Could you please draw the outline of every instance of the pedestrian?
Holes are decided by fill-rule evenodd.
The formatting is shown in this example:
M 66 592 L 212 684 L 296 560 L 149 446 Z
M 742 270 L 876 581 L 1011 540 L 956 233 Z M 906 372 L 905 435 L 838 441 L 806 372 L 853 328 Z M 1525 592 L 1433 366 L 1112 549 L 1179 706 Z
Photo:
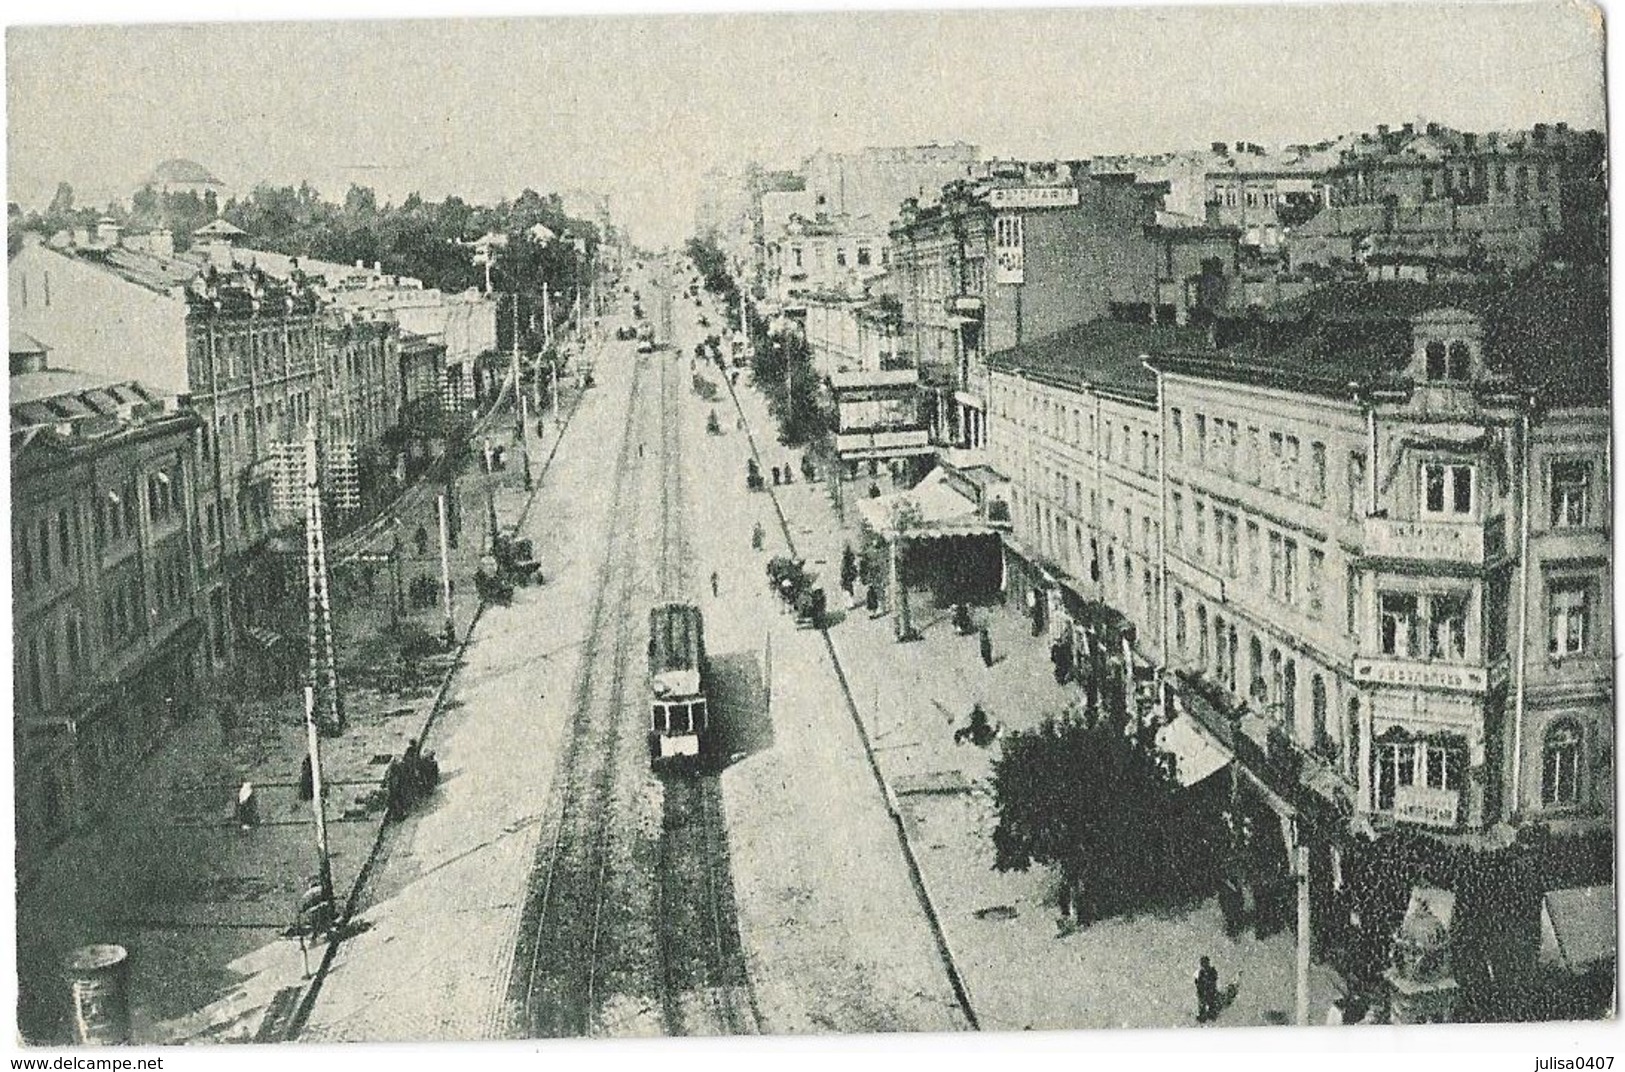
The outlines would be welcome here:
M 314 793 L 314 786 L 313 769 L 310 757 L 307 752 L 301 762 L 301 769 L 299 781 L 299 800 L 304 801 L 309 801 L 313 799 Z
M 641 459 L 644 455 L 644 446 L 641 442 L 638 447 L 638 457 Z
M 714 597 L 718 596 L 719 590 L 719 578 L 716 571 L 712 571 L 710 578 L 711 589 Z
M 235 818 L 241 829 L 245 831 L 258 824 L 259 820 L 257 800 L 253 783 L 246 781 L 241 784 L 237 797 L 235 808 Z
M 993 653 L 990 635 L 987 626 L 983 625 L 979 632 L 979 644 L 981 657 L 985 667 L 991 668 L 993 664 Z
M 1199 964 L 1199 969 L 1194 979 L 1198 1006 L 1197 1021 L 1201 1024 L 1216 1019 L 1219 1009 L 1218 973 L 1207 956 L 1201 956 Z
M 773 485 L 778 487 L 781 483 L 781 475 L 779 467 L 773 465 L 772 470 L 772 477 Z
M 880 600 L 878 587 L 874 585 L 869 585 L 865 597 L 865 604 L 871 618 L 878 616 Z

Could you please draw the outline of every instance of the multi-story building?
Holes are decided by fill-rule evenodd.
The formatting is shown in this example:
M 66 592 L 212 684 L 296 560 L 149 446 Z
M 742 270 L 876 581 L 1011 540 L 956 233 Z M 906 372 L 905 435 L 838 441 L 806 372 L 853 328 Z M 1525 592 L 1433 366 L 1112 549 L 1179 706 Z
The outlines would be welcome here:
M 930 198 L 946 184 L 975 177 L 979 169 L 979 149 L 974 145 L 958 142 L 952 144 L 868 148 L 850 152 L 818 151 L 805 161 L 802 170 L 815 214 L 873 220 L 883 236 L 905 200 Z
M 1094 323 L 993 355 L 989 462 L 1012 485 L 1008 575 L 1048 610 L 1052 629 L 1101 618 L 1078 603 L 1099 602 L 1119 611 L 1131 655 L 1185 675 L 1177 709 L 1190 713 L 1282 818 L 1282 838 L 1311 848 L 1314 896 L 1329 892 L 1340 840 L 1354 828 L 1373 838 L 1399 826 L 1467 849 L 1496 850 L 1530 824 L 1562 836 L 1610 829 L 1614 754 L 1609 486 L 1607 285 L 1604 272 L 1556 267 L 1512 280 L 1451 286 L 1409 283 L 1331 285 L 1245 321 L 1219 322 L 1212 331 Z
M 1474 835 L 1545 813 L 1609 809 L 1592 778 L 1612 753 L 1608 624 L 1608 544 L 1598 512 L 1608 458 L 1606 288 L 1596 274 L 1551 274 L 1515 283 L 1451 288 L 1409 285 L 1330 287 L 1278 312 L 1279 334 L 1215 357 L 1168 355 L 1156 359 L 1171 446 L 1165 482 L 1168 516 L 1190 536 L 1170 541 L 1171 614 L 1226 616 L 1224 645 L 1175 647 L 1180 656 L 1287 727 L 1300 747 L 1321 754 L 1347 778 L 1355 812 L 1390 821 Z M 1559 721 L 1579 741 L 1558 767 L 1541 749 L 1546 726 Z M 1241 584 L 1214 587 L 1202 572 Z
M 1009 482 L 1010 546 L 1015 559 L 1005 572 L 1051 604 L 1050 627 L 1066 632 L 1081 603 L 1106 603 L 1118 609 L 1133 627 L 1136 644 L 1147 659 L 1160 660 L 1163 654 L 1161 600 L 1165 517 L 1159 506 L 1162 450 L 1156 376 L 1143 363 L 1148 351 L 1196 346 L 1206 337 L 1200 330 L 1139 320 L 1088 322 L 990 355 L 989 465 Z
M 239 267 L 229 236 L 196 241 L 188 254 L 168 256 L 125 247 L 116 227 L 104 229 L 91 244 L 55 246 L 30 241 L 11 261 L 8 281 L 11 324 L 72 357 L 76 371 L 114 382 L 136 379 L 163 397 L 177 397 L 202 420 L 195 461 L 201 477 L 196 494 L 201 533 L 202 590 L 210 608 L 229 600 L 234 614 L 209 617 L 210 652 L 230 650 L 233 622 L 254 621 L 269 601 L 260 584 L 280 585 L 279 571 L 252 569 L 252 559 L 273 532 L 300 520 L 296 503 L 274 494 L 310 418 L 324 411 L 369 428 L 360 416 L 376 398 L 337 399 L 323 389 L 328 362 L 328 314 L 317 291 L 298 274 L 282 280 L 260 269 Z M 376 362 L 343 376 L 359 390 Z
M 914 354 L 929 395 L 929 418 L 937 443 L 980 450 L 987 442 L 987 374 L 983 357 L 1131 307 L 1139 308 L 1149 322 L 1158 289 L 1158 248 L 1145 229 L 1154 222 L 1160 190 L 1126 181 L 1096 180 L 1072 164 L 994 165 L 987 180 L 947 186 L 938 205 L 907 205 L 892 233 L 894 272 L 902 308 L 904 344 Z
M 211 645 L 223 642 L 221 590 L 206 585 L 200 540 L 198 471 L 200 419 L 135 381 L 114 382 L 44 365 L 38 344 L 25 344 L 22 356 L 14 334 L 13 368 L 23 356 L 22 370 L 10 376 L 12 562 L 16 803 L 19 861 L 26 861 L 94 812 L 123 770 L 152 746 L 162 729 L 185 716 L 193 682 L 207 670 Z

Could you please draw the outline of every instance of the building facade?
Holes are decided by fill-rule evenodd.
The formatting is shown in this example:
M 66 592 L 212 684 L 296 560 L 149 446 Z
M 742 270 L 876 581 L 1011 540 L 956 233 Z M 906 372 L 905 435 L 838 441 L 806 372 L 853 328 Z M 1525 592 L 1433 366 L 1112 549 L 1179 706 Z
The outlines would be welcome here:
M 96 812 L 120 775 L 158 740 L 161 732 L 186 716 L 192 685 L 207 672 L 211 645 L 221 636 L 207 627 L 209 615 L 223 612 L 206 582 L 198 534 L 198 419 L 135 382 L 61 388 L 84 377 L 43 370 L 11 377 L 14 726 L 17 759 L 15 788 L 19 862 L 25 863 Z

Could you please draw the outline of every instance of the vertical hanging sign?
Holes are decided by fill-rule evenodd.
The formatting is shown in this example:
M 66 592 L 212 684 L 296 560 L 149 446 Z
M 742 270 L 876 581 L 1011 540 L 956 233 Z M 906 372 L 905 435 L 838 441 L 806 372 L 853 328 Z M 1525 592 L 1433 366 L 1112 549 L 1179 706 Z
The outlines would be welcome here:
M 1020 284 L 1024 282 L 1023 219 L 1020 215 L 1002 215 L 995 218 L 995 282 L 999 284 Z

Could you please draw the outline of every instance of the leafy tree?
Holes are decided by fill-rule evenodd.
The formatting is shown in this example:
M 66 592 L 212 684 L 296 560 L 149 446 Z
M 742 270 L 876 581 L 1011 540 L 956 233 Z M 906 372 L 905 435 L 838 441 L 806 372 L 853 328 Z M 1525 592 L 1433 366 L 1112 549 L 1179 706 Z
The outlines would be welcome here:
M 1179 852 L 1184 824 L 1203 821 L 1181 807 L 1175 758 L 1157 746 L 1153 727 L 1129 717 L 1118 667 L 1115 687 L 1106 680 L 1114 671 L 1097 652 L 1090 676 L 1102 681 L 1097 703 L 1047 718 L 1036 729 L 1006 734 L 993 773 L 998 820 L 993 835 L 996 870 L 1025 870 L 1035 863 L 1057 867 L 1061 881 L 1060 907 L 1064 917 L 1075 907 L 1080 922 L 1139 907 L 1184 885 L 1191 876 L 1181 874 Z

